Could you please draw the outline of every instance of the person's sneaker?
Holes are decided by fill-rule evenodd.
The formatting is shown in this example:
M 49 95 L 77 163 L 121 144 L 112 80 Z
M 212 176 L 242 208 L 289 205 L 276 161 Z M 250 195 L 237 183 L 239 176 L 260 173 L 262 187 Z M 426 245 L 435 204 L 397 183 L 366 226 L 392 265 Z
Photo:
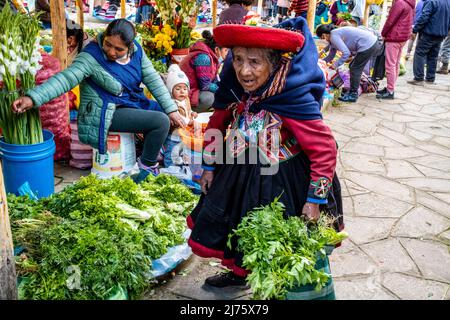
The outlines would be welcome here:
M 380 90 L 378 90 L 376 91 L 377 95 L 379 95 L 383 94 L 387 92 L 387 88 L 386 87 Z
M 425 80 L 425 83 L 429 85 L 431 85 L 429 84 L 433 85 L 435 84 L 435 80 Z
M 413 80 L 408 80 L 407 83 L 413 85 L 424 86 L 424 82 L 425 81 L 421 80 L 411 79 Z
M 205 284 L 209 285 L 209 286 L 221 288 L 229 286 L 246 286 L 246 282 L 245 277 L 241 277 L 236 275 L 232 272 L 225 272 L 206 278 L 205 280 Z
M 138 184 L 142 182 L 147 178 L 149 174 L 153 174 L 151 175 L 156 176 L 160 173 L 159 170 L 159 163 L 154 164 L 156 165 L 150 166 L 143 165 L 140 159 L 138 159 L 137 163 L 138 161 L 139 172 L 138 174 L 131 177 L 136 184 Z
M 390 99 L 394 99 L 394 93 L 395 92 L 391 93 L 387 91 L 381 94 L 377 94 L 376 98 L 380 99 L 384 99 L 386 100 Z
M 343 96 L 342 96 L 337 99 L 343 102 L 357 102 L 358 98 L 358 93 L 349 92 Z
M 118 10 L 118 7 L 115 5 L 110 5 L 106 11 L 105 15 L 105 19 L 107 19 L 114 20 Z

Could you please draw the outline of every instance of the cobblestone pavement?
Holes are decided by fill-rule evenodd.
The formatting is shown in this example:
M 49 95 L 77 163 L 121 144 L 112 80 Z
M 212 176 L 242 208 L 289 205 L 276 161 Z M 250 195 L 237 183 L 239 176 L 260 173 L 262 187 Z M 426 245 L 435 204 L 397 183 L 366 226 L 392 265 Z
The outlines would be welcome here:
M 409 76 L 400 77 L 395 100 L 378 102 L 373 95 L 365 95 L 355 104 L 329 109 L 324 118 L 332 129 L 339 144 L 340 150 L 338 173 L 342 183 L 344 207 L 346 218 L 346 230 L 350 235 L 350 240 L 332 254 L 330 259 L 337 299 L 449 299 L 450 273 L 450 76 L 438 77 L 437 84 L 422 87 L 405 84 Z
M 342 183 L 346 229 L 350 236 L 343 246 L 335 250 L 330 258 L 337 299 L 450 299 L 450 97 L 450 76 L 438 76 L 436 85 L 414 86 L 406 84 L 407 76 L 400 77 L 395 100 L 378 102 L 373 94 L 362 96 L 356 104 L 347 104 L 336 108 L 331 106 L 324 114 L 325 119 L 332 129 L 338 142 L 340 153 L 337 171 Z M 146 295 L 145 299 L 250 299 L 250 292 L 233 289 L 207 291 L 201 287 L 205 278 L 216 273 L 220 268 L 216 260 L 193 257 L 188 262 L 178 268 L 173 277 Z M 80 171 L 59 167 L 56 173 L 68 178 L 58 188 L 76 179 Z

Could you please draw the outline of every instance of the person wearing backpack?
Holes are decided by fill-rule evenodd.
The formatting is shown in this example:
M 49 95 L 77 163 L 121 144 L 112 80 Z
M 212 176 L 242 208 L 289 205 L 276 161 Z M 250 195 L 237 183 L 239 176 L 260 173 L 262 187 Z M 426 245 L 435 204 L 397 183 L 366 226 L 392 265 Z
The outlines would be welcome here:
M 411 28 L 414 18 L 415 0 L 395 0 L 390 10 L 381 34 L 385 42 L 385 64 L 387 83 L 387 87 L 377 92 L 377 98 L 384 99 L 394 99 L 394 94 L 395 84 L 399 75 L 400 61 L 403 48 L 407 41 L 410 37 L 412 32 Z

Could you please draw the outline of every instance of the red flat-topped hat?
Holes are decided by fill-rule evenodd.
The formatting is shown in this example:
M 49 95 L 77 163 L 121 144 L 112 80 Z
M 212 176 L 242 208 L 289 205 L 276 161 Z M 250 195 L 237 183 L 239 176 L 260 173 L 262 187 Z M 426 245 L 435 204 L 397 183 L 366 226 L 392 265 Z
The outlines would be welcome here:
M 263 48 L 279 50 L 286 52 L 299 52 L 303 46 L 305 39 L 301 33 L 280 28 L 270 27 L 255 26 L 240 24 L 223 24 L 214 28 L 213 31 L 214 38 L 217 44 L 222 47 L 232 48 L 236 46 L 250 48 Z

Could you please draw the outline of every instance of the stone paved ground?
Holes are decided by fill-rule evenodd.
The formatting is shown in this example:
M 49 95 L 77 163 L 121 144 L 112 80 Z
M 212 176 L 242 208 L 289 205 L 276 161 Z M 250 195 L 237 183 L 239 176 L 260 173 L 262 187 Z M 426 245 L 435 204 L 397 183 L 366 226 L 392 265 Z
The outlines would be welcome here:
M 450 299 L 450 75 L 437 77 L 437 85 L 418 87 L 405 84 L 408 76 L 400 77 L 395 100 L 379 102 L 373 95 L 366 95 L 360 98 L 358 103 L 329 109 L 323 115 L 332 129 L 339 144 L 340 152 L 337 170 L 342 184 L 346 226 L 351 239 L 333 253 L 330 258 L 337 299 Z M 207 291 L 201 287 L 206 276 L 215 274 L 220 268 L 216 260 L 193 257 L 182 265 L 160 286 L 146 294 L 145 299 L 250 299 L 250 292 L 230 289 Z M 56 174 L 65 177 L 64 181 L 57 186 L 57 190 L 86 173 L 58 165 Z

